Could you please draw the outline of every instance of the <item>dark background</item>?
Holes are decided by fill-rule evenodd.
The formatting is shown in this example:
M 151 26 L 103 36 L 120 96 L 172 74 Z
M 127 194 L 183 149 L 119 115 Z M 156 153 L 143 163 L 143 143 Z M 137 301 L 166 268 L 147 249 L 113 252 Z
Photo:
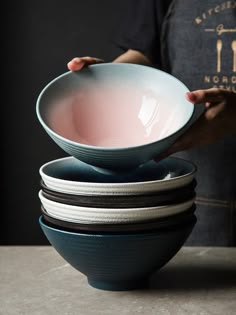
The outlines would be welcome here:
M 23 0 L 14 2 L 13 6 L 10 0 L 5 11 L 7 23 L 4 33 L 4 55 L 3 59 L 4 83 L 2 108 L 1 119 L 3 147 L 2 178 L 3 187 L 2 192 L 3 200 L 1 218 L 0 238 L 1 244 L 48 244 L 38 225 L 38 218 L 40 214 L 40 204 L 38 196 L 40 178 L 38 172 L 40 166 L 49 161 L 66 155 L 48 136 L 42 128 L 37 119 L 35 109 L 37 96 L 46 84 L 60 74 L 68 70 L 66 65 L 69 60 L 76 56 L 94 56 L 111 61 L 122 52 L 112 43 L 112 36 L 121 20 L 125 0 L 116 1 L 104 0 L 72 0 L 62 1 L 58 0 L 38 1 Z
M 38 224 L 38 218 L 40 214 L 40 202 L 38 196 L 40 185 L 39 167 L 47 162 L 67 155 L 49 137 L 43 129 L 36 116 L 36 101 L 39 94 L 46 84 L 59 75 L 67 71 L 67 62 L 76 56 L 94 56 L 110 62 L 122 52 L 116 47 L 112 39 L 123 19 L 126 2 L 131 0 L 98 0 L 69 0 L 65 1 L 57 0 L 45 0 L 37 1 L 24 0 L 14 2 L 8 1 L 4 11 L 4 16 L 6 20 L 2 45 L 3 55 L 2 59 L 3 79 L 3 86 L 1 110 L 2 152 L 2 201 L 0 227 L 0 245 L 43 245 L 48 243 Z M 225 220 L 229 228 L 225 231 L 219 229 L 215 231 L 215 224 L 220 227 L 222 218 L 221 209 L 214 209 L 214 215 L 206 210 L 203 204 L 202 211 L 197 210 L 198 222 L 191 236 L 190 245 L 228 245 L 223 240 L 229 234 L 235 235 L 232 223 L 232 214 L 228 215 Z M 235 240 L 229 244 L 235 244 Z

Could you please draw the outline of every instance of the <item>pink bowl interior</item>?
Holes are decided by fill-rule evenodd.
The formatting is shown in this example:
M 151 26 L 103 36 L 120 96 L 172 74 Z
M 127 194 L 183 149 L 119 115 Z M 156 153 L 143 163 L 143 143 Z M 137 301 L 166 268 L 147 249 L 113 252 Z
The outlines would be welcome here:
M 179 109 L 178 105 L 166 95 L 165 97 L 159 93 L 147 88 L 142 90 L 125 84 L 121 84 L 115 87 L 111 84 L 98 84 L 94 85 L 90 83 L 88 87 L 83 86 L 75 91 L 67 93 L 53 102 L 49 108 L 47 120 L 48 126 L 55 132 L 61 136 L 72 141 L 93 146 L 108 147 L 125 147 L 142 145 L 151 142 L 157 141 L 170 135 L 182 127 L 185 120 L 184 116 Z

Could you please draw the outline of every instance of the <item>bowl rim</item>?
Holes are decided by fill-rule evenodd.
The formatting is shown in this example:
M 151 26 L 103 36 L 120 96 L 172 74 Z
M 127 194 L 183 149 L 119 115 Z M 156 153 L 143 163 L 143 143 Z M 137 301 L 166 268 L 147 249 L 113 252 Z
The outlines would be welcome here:
M 77 236 L 84 237 L 89 238 L 87 237 L 100 238 L 117 238 L 115 239 L 122 238 L 127 238 L 142 237 L 146 237 L 148 238 L 153 236 L 154 237 L 160 234 L 166 233 L 170 233 L 176 230 L 180 230 L 180 225 L 170 230 L 163 230 L 153 231 L 147 232 L 149 231 L 143 231 L 139 233 L 135 233 L 109 234 L 98 233 L 96 234 L 90 234 L 85 232 L 83 233 L 68 231 L 54 227 L 52 227 L 44 222 L 44 219 L 42 213 L 39 217 L 38 221 L 41 227 L 43 227 L 51 231 L 58 232 L 61 234 L 64 234 Z M 189 222 L 183 224 L 184 227 L 191 227 L 195 225 L 197 221 L 197 218 L 195 214 L 193 214 L 193 220 Z
M 74 160 L 78 163 L 85 166 L 91 168 L 95 173 L 96 171 L 92 166 L 85 163 L 72 156 L 68 156 L 49 161 L 40 166 L 39 173 L 42 179 L 46 179 L 51 182 L 57 183 L 78 185 L 82 184 L 85 188 L 86 187 L 90 189 L 92 184 L 94 188 L 100 189 L 98 188 L 107 188 L 108 184 L 110 188 L 122 188 L 129 187 L 144 186 L 154 184 L 168 183 L 172 182 L 173 183 L 185 178 L 190 177 L 190 182 L 197 171 L 197 167 L 195 163 L 186 159 L 170 156 L 165 159 L 175 160 L 182 162 L 191 166 L 192 170 L 191 172 L 186 174 L 177 176 L 173 178 L 162 180 L 164 179 L 146 181 L 126 182 L 112 183 L 108 182 L 104 183 L 93 182 L 73 181 L 72 180 L 60 179 L 47 175 L 44 171 L 45 168 L 55 163 L 70 160 Z M 160 189 L 165 189 L 165 186 Z M 168 188 L 173 190 L 173 187 Z M 45 181 L 44 182 L 46 185 Z
M 172 204 L 186 200 L 191 198 L 189 196 L 196 197 L 196 190 L 197 183 L 194 178 L 190 183 L 182 187 L 171 190 L 165 190 L 161 191 L 157 194 L 152 192 L 135 195 L 130 194 L 122 195 L 118 194 L 114 196 L 109 194 L 106 195 L 94 194 L 87 195 L 79 192 L 76 194 L 65 192 L 57 191 L 45 185 L 42 179 L 40 182 L 40 186 L 42 191 L 43 196 L 50 200 L 55 201 L 62 203 L 71 205 L 88 206 L 93 206 L 96 202 L 97 207 L 106 208 L 113 207 L 122 209 L 128 207 L 142 207 L 144 204 L 149 207 L 157 205 Z
M 127 67 L 127 66 L 135 68 L 145 68 L 150 71 L 157 72 L 161 73 L 167 77 L 171 78 L 172 80 L 177 82 L 181 86 L 182 86 L 185 91 L 185 93 L 190 91 L 188 87 L 179 79 L 173 75 L 169 73 L 159 69 L 144 65 L 129 63 L 123 63 L 108 62 L 102 63 L 89 65 L 82 69 L 78 71 L 68 71 L 58 76 L 49 82 L 42 90 L 38 96 L 36 102 L 36 114 L 40 122 L 47 132 L 52 135 L 59 140 L 82 149 L 90 149 L 99 151 L 103 152 L 130 151 L 146 148 L 153 145 L 169 139 L 174 136 L 181 131 L 186 127 L 193 117 L 195 111 L 195 107 L 192 103 L 187 101 L 191 107 L 190 115 L 186 120 L 182 127 L 177 130 L 169 135 L 158 140 L 153 141 L 148 143 L 134 146 L 120 147 L 110 147 L 91 145 L 85 144 L 68 139 L 60 135 L 54 131 L 47 125 L 42 117 L 40 109 L 40 103 L 43 96 L 47 89 L 60 79 L 72 75 L 78 75 L 82 71 L 92 68 L 101 67 Z
M 127 208 L 107 208 L 85 207 L 69 205 L 52 201 L 42 196 L 41 189 L 38 194 L 41 204 L 47 212 L 52 216 L 59 218 L 63 220 L 72 222 L 89 223 L 108 223 L 106 224 L 138 222 L 145 220 L 169 217 L 179 213 L 183 213 L 192 206 L 195 202 L 195 197 L 180 203 L 168 205 L 151 207 Z
M 51 215 L 46 211 L 41 204 L 41 213 L 46 223 L 52 224 L 55 228 L 68 230 L 71 232 L 77 232 L 94 234 L 95 233 L 113 234 L 126 233 L 131 233 L 171 228 L 186 222 L 195 214 L 196 208 L 195 202 L 192 206 L 183 213 L 173 215 L 173 216 L 165 218 L 161 218 L 149 220 L 145 220 L 140 222 L 122 223 L 106 224 L 108 223 L 82 223 L 66 221 Z
M 99 207 L 83 206 L 67 204 L 56 201 L 51 200 L 44 196 L 43 192 L 41 188 L 38 193 L 38 196 L 41 201 L 42 205 L 46 204 L 53 207 L 53 206 L 57 206 L 57 209 L 64 209 L 73 211 L 77 211 L 81 213 L 92 214 L 116 214 L 129 213 L 129 214 L 134 212 L 143 213 L 146 209 L 146 213 L 148 210 L 153 211 L 158 211 L 156 212 L 163 210 L 168 211 L 177 209 L 180 207 L 185 207 L 190 204 L 190 206 L 195 202 L 196 198 L 196 196 L 192 196 L 188 199 L 181 202 L 170 204 L 158 205 L 154 206 L 133 207 L 120 208 L 110 207 L 109 208 Z M 47 211 L 46 207 L 45 208 Z

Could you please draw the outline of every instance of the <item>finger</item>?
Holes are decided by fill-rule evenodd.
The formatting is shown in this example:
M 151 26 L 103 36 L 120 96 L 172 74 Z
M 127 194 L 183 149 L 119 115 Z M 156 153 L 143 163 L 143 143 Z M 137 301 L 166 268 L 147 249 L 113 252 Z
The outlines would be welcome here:
M 193 140 L 193 133 L 191 138 L 188 134 L 184 134 L 170 147 L 168 151 L 168 155 L 170 155 L 181 151 L 186 150 L 193 146 L 194 145 Z
M 85 66 L 93 64 L 100 63 L 104 62 L 104 60 L 98 58 L 90 57 L 75 57 L 77 58 L 73 58 L 70 62 L 68 62 L 67 66 L 69 70 L 74 71 L 78 71 L 85 67 Z
M 169 151 L 169 150 L 166 151 L 153 158 L 154 161 L 157 162 L 158 162 L 167 157 L 171 154 Z
M 69 70 L 73 71 L 77 71 L 83 68 L 85 64 L 85 62 L 81 59 L 83 58 L 75 58 L 73 59 L 69 62 L 68 62 L 67 66 Z
M 223 102 L 219 103 L 215 106 L 210 107 L 206 110 L 205 115 L 206 119 L 208 120 L 212 120 L 222 112 L 223 112 L 225 108 L 225 104 L 226 103 Z
M 89 57 L 81 57 L 80 59 L 87 64 L 90 64 L 101 63 L 105 61 L 103 59 L 87 56 Z
M 196 104 L 205 103 L 215 102 L 222 101 L 224 98 L 224 93 L 221 89 L 215 88 L 210 88 L 212 89 L 200 90 L 196 90 L 191 92 L 187 92 L 186 95 L 187 100 L 191 102 Z
M 154 161 L 157 162 L 158 162 L 167 157 L 171 155 L 180 151 L 181 151 L 185 150 L 189 148 L 193 145 L 192 142 L 192 138 L 187 135 L 183 135 L 168 149 L 154 158 Z
M 206 139 L 207 140 L 205 136 L 204 137 L 206 130 L 206 119 L 205 115 L 203 115 L 183 134 L 176 140 L 168 150 L 167 154 L 169 155 L 195 147 L 205 143 Z
M 160 161 L 177 152 L 182 151 L 190 147 L 190 139 L 180 139 L 180 140 L 176 142 L 167 150 L 155 157 L 154 158 L 153 160 L 158 163 Z

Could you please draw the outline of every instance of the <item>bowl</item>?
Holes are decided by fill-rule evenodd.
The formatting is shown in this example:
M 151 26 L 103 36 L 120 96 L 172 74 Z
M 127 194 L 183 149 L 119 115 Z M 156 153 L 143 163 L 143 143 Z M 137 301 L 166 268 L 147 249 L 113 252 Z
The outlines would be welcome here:
M 147 66 L 124 63 L 105 63 L 88 66 L 77 72 L 66 72 L 57 77 L 46 85 L 37 98 L 36 111 L 38 119 L 44 129 L 53 140 L 69 155 L 95 167 L 100 171 L 106 173 L 127 173 L 157 156 L 167 150 L 188 127 L 194 112 L 194 105 L 186 100 L 185 95 L 189 90 L 183 83 L 173 76 L 165 72 Z
M 124 223 L 114 223 L 110 224 L 100 223 L 87 223 L 73 222 L 66 220 L 58 219 L 57 217 L 51 216 L 41 205 L 41 212 L 45 222 L 50 224 L 53 227 L 65 230 L 71 232 L 80 232 L 93 234 L 95 233 L 110 234 L 133 233 L 139 233 L 145 231 L 153 231 L 153 230 L 170 228 L 174 226 L 189 222 L 192 218 L 196 209 L 196 205 L 194 203 L 189 209 L 184 212 L 177 214 L 171 216 L 138 222 Z
M 158 163 L 151 161 L 146 163 L 132 172 L 127 174 L 102 174 L 89 165 L 86 164 L 73 157 L 66 157 L 50 161 L 42 165 L 39 169 L 39 173 L 45 185 L 50 189 L 54 191 L 71 194 L 89 196 L 119 196 L 153 194 L 160 194 L 169 191 L 181 188 L 189 184 L 194 180 L 197 169 L 195 165 L 191 162 L 180 158 L 170 157 L 164 159 Z
M 50 200 L 65 204 L 73 205 L 78 206 L 93 207 L 102 208 L 127 208 L 160 206 L 170 204 L 180 203 L 195 197 L 196 195 L 195 191 L 196 183 L 195 178 L 193 181 L 183 187 L 178 188 L 171 190 L 162 191 L 158 193 L 131 195 L 97 195 L 91 195 L 89 196 L 81 194 L 71 194 L 55 191 L 47 187 L 41 179 L 40 183 L 42 194 L 44 197 Z
M 175 214 L 184 212 L 190 208 L 194 204 L 195 198 L 190 199 L 180 203 L 173 204 L 161 206 L 148 207 L 136 208 L 105 208 L 89 207 L 70 205 L 57 202 L 47 199 L 43 194 L 41 189 L 39 192 L 39 198 L 44 209 L 52 216 L 56 218 L 73 222 L 88 223 L 119 223 L 136 222 L 170 216 Z
M 133 234 L 122 234 L 118 235 L 110 234 L 92 234 L 66 231 L 66 230 L 53 227 L 40 216 L 39 223 L 47 239 L 57 252 L 73 267 L 87 277 L 88 284 L 98 289 L 118 291 L 135 289 L 144 286 L 151 275 L 169 262 L 181 248 L 190 234 L 196 222 L 195 215 L 190 222 L 179 225 L 173 228 Z

